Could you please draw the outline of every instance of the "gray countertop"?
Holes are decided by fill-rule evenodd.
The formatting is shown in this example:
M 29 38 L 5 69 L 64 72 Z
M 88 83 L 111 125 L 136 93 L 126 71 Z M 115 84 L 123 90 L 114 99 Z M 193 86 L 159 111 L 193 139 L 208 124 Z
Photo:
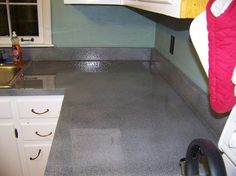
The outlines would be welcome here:
M 214 136 L 210 132 L 198 119 L 185 103 L 159 74 L 153 75 L 150 71 L 147 62 L 106 62 L 101 63 L 97 62 L 61 61 L 42 61 L 40 62 L 34 62 L 24 71 L 24 79 L 16 84 L 14 89 L 0 90 L 0 95 L 42 95 L 65 94 L 61 111 L 49 157 L 45 173 L 46 176 L 133 176 L 140 176 L 147 175 L 151 176 L 162 175 L 179 175 L 179 170 L 178 161 L 185 155 L 188 144 L 193 139 L 201 137 L 214 140 Z
M 151 176 L 162 175 L 180 175 L 178 163 L 179 159 L 185 155 L 188 144 L 192 139 L 202 137 L 202 138 L 215 139 L 208 129 L 197 119 L 195 115 L 164 79 L 157 75 L 153 76 L 148 69 L 147 63 L 139 62 L 126 62 L 121 63 L 117 62 L 108 62 L 101 66 L 103 68 L 95 73 L 80 71 L 92 67 L 96 67 L 96 63 L 88 63 L 86 68 L 86 63 L 81 64 L 77 62 L 44 62 L 34 63 L 29 71 L 31 74 L 36 73 L 40 75 L 45 72 L 49 75 L 55 74 L 55 84 L 57 88 L 65 88 L 65 96 L 60 116 L 54 138 L 45 174 L 47 176 L 100 176 L 140 176 L 147 175 Z
M 28 89 L 0 89 L 0 96 L 33 96 L 50 95 L 64 95 L 64 89 L 32 89 L 26 88 Z

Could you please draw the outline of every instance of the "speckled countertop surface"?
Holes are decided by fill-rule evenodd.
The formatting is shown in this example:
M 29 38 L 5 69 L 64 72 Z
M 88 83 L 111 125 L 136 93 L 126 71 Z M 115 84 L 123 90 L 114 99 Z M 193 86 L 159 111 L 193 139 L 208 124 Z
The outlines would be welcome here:
M 34 62 L 24 71 L 24 81 L 17 84 L 14 89 L 0 90 L 0 95 L 32 95 L 65 94 L 61 112 L 50 153 L 45 174 L 47 176 L 150 176 L 180 175 L 179 163 L 179 159 L 185 156 L 188 144 L 195 138 L 206 138 L 215 141 L 214 137 L 208 129 L 201 122 L 186 104 L 181 97 L 179 97 L 173 89 L 160 75 L 150 73 L 148 62 L 102 62 L 54 61 L 42 61 L 40 62 Z
M 50 95 L 64 95 L 64 89 L 1 89 L 0 92 L 0 96 L 33 96 Z
M 158 74 L 154 75 L 151 73 L 147 64 L 143 62 L 106 62 L 98 72 L 84 72 L 80 70 L 88 70 L 98 67 L 100 63 L 83 63 L 82 65 L 78 62 L 64 62 L 42 62 L 34 63 L 27 72 L 37 75 L 55 75 L 55 88 L 65 88 L 65 95 L 63 104 L 46 169 L 45 174 L 47 176 L 147 176 L 180 175 L 179 164 L 179 159 L 185 156 L 188 144 L 195 138 L 206 138 L 214 140 L 214 138 L 210 131 L 202 124 L 181 97 L 178 96 L 170 85 Z

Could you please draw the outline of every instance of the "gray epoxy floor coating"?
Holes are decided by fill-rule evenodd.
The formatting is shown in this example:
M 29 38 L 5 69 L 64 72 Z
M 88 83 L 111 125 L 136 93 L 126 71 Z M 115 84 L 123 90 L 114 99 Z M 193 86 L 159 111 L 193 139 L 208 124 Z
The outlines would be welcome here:
M 185 155 L 188 144 L 195 138 L 205 138 L 214 140 L 213 136 L 202 124 L 181 98 L 177 95 L 170 85 L 157 74 L 152 75 L 147 68 L 142 62 L 113 62 L 108 72 L 86 73 L 78 71 L 63 71 L 57 74 L 56 82 L 58 87 L 66 87 L 65 97 L 59 123 L 56 132 L 46 171 L 46 175 L 91 176 L 176 176 L 181 174 L 178 165 L 179 159 Z

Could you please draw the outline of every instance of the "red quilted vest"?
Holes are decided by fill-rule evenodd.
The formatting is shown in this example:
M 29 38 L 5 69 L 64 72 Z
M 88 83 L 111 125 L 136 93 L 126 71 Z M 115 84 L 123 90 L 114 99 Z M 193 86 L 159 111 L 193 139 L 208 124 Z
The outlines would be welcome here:
M 230 111 L 236 103 L 236 98 L 234 95 L 234 86 L 231 79 L 232 77 L 234 68 L 236 64 L 236 0 L 233 0 L 224 13 L 217 17 L 212 13 L 210 9 L 212 4 L 216 0 L 209 0 L 206 10 L 207 20 L 208 37 L 209 43 L 209 88 L 210 104 L 213 110 L 218 113 L 224 113 Z

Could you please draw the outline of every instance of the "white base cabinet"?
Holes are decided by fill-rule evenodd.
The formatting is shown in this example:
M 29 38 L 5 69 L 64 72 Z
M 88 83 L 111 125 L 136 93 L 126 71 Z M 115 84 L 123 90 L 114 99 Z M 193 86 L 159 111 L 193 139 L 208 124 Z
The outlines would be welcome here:
M 14 123 L 12 122 L 1 122 L 0 125 L 0 170 L 0 175 L 3 176 L 22 176 L 22 172 L 19 154 L 17 143 L 14 132 L 15 130 Z
M 51 146 L 64 97 L 63 95 L 49 95 L 45 96 L 4 96 L 0 97 L 0 105 L 1 109 L 0 118 L 0 176 L 44 176 L 48 158 L 50 152 Z

